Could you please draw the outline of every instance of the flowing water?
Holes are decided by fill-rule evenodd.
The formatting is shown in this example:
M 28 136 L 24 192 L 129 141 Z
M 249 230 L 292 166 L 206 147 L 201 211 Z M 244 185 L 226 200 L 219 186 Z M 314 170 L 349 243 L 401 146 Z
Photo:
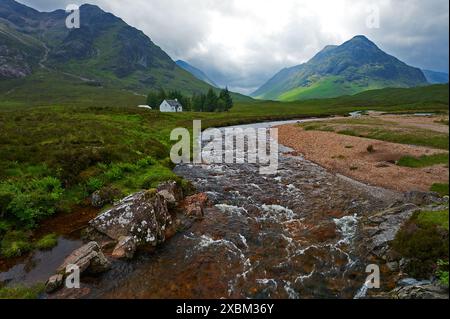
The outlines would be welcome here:
M 306 160 L 280 145 L 279 170 L 275 175 L 261 175 L 257 164 L 221 164 L 181 165 L 176 168 L 176 173 L 191 181 L 199 191 L 207 193 L 212 204 L 207 210 L 204 218 L 178 234 L 152 253 L 142 253 L 132 262 L 115 261 L 113 269 L 101 277 L 87 280 L 82 284 L 88 288 L 66 295 L 55 295 L 56 298 L 74 297 L 105 298 L 353 298 L 366 280 L 365 266 L 355 253 L 354 242 L 359 217 L 370 211 L 384 207 L 389 204 L 371 188 L 332 174 L 317 165 Z M 37 254 L 27 263 L 21 264 L 2 275 L 2 280 L 31 282 L 46 279 L 71 250 L 80 246 L 80 242 L 65 242 L 63 238 L 63 243 L 51 252 Z M 248 125 L 240 127 L 268 128 L 285 122 Z M 26 266 L 33 263 L 39 267 Z M 54 263 L 52 256 L 57 256 Z
M 369 211 L 387 205 L 383 201 L 372 196 L 371 190 L 334 175 L 301 157 L 290 155 L 290 150 L 280 146 L 279 169 L 276 175 L 260 175 L 257 164 L 181 165 L 176 168 L 176 173 L 193 182 L 199 191 L 207 193 L 212 203 L 203 220 L 195 223 L 186 231 L 180 233 L 165 244 L 153 255 L 137 263 L 126 276 L 123 272 L 107 275 L 111 281 L 108 288 L 100 286 L 94 296 L 104 298 L 353 298 L 365 281 L 365 267 L 354 253 L 353 242 L 357 229 L 358 217 Z M 278 123 L 265 123 L 240 127 L 270 127 Z

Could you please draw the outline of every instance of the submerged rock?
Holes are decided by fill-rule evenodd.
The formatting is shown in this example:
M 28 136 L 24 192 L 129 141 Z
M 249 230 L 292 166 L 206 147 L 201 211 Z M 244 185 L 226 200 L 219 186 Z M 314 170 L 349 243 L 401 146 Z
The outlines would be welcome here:
M 147 244 L 154 246 L 164 242 L 166 238 L 166 230 L 173 225 L 173 218 L 168 211 L 166 201 L 163 196 L 153 191 L 142 191 L 125 198 L 119 202 L 116 206 L 102 214 L 90 222 L 90 226 L 99 232 L 117 241 L 124 237 L 132 237 L 137 246 Z

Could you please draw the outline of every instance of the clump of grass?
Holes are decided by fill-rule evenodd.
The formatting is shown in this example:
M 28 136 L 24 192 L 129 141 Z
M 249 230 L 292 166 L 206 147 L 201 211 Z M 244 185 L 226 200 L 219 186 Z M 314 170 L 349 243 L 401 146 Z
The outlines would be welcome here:
M 351 171 L 355 171 L 359 169 L 357 166 L 351 166 L 350 169 Z
M 369 145 L 367 148 L 367 152 L 372 153 L 376 152 L 375 147 L 373 145 Z
M 4 237 L 1 242 L 0 248 L 0 252 L 2 256 L 7 258 L 18 257 L 32 250 L 33 246 L 29 239 L 30 235 L 22 231 L 11 231 L 6 233 Z
M 449 230 L 449 211 L 447 210 L 445 211 L 436 211 L 438 212 L 430 211 L 424 211 L 417 215 L 416 220 L 420 225 L 431 226 L 435 225 L 436 226 L 442 227 L 444 229 Z
M 449 233 L 448 228 L 449 210 L 437 212 L 419 212 L 413 215 L 413 216 L 398 233 L 393 243 L 393 248 L 404 257 L 411 260 L 407 267 L 406 272 L 413 277 L 418 278 L 429 278 L 434 272 L 436 268 L 436 260 L 448 260 L 449 250 Z
M 417 157 L 407 156 L 401 158 L 397 163 L 397 165 L 405 167 L 416 168 L 420 168 L 425 167 L 442 164 L 447 164 L 448 166 L 449 160 L 449 155 L 448 153 L 445 153 L 441 154 L 437 154 L 429 156 L 424 155 L 418 158 Z
M 442 196 L 449 196 L 449 184 L 445 184 L 437 183 L 435 184 L 433 184 L 433 185 L 430 190 L 430 191 L 435 192 L 441 195 Z
M 343 160 L 346 158 L 344 155 L 339 155 L 337 156 L 333 156 L 332 159 L 336 159 Z
M 56 234 L 48 234 L 36 242 L 35 247 L 40 250 L 49 250 L 55 247 L 58 243 L 58 239 Z
M 42 283 L 35 285 L 31 287 L 20 286 L 12 287 L 6 287 L 0 288 L 0 299 L 37 299 L 42 292 L 44 291 L 45 285 Z
M 344 147 L 347 149 L 352 149 L 355 147 L 351 145 L 348 145 Z

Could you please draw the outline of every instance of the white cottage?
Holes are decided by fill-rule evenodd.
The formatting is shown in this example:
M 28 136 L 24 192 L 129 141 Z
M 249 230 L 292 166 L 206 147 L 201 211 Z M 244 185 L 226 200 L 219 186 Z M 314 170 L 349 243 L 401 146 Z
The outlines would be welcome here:
M 183 106 L 179 103 L 177 99 L 173 100 L 164 100 L 160 106 L 160 111 L 163 112 L 183 112 Z

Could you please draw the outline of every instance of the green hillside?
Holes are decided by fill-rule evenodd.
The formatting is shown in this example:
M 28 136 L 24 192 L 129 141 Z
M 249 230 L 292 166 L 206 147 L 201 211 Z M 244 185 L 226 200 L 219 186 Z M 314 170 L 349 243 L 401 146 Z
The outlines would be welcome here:
M 298 66 L 282 70 L 259 89 L 251 95 L 256 98 L 270 100 L 290 101 L 320 98 L 329 98 L 389 87 L 398 87 L 402 88 L 413 87 L 427 84 L 427 80 L 421 70 L 409 66 L 379 49 L 375 44 L 363 36 L 358 36 L 339 46 L 328 46 L 306 63 Z

